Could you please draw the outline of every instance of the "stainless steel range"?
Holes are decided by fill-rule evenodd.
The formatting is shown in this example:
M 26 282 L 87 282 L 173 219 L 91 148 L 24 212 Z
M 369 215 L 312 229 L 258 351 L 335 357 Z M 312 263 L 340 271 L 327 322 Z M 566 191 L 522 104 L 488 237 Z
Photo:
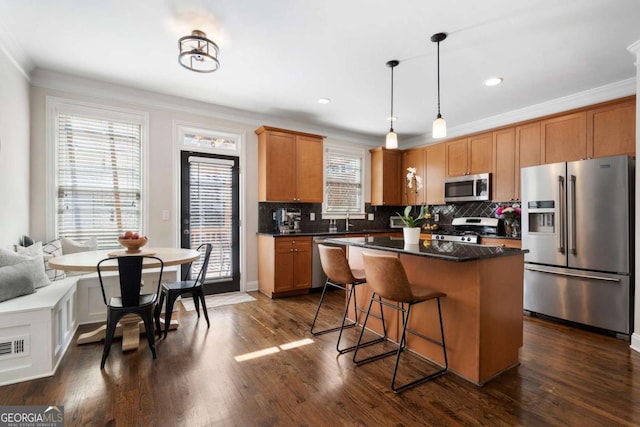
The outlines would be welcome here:
M 502 227 L 502 224 L 499 218 L 479 217 L 459 217 L 452 220 L 452 229 L 446 230 L 438 230 L 432 232 L 432 240 L 447 241 L 474 244 L 479 244 L 481 239 L 481 235 L 498 235 Z

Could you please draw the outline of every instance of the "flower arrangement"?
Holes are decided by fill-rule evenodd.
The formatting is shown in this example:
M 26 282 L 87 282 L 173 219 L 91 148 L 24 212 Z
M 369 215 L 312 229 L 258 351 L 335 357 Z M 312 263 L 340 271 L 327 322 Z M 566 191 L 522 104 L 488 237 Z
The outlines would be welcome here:
M 419 221 L 430 218 L 426 205 L 421 205 L 417 216 L 413 216 L 414 206 L 410 205 L 409 198 L 410 193 L 414 194 L 414 199 L 417 205 L 418 193 L 423 187 L 423 181 L 421 177 L 416 174 L 416 168 L 412 167 L 408 167 L 406 176 L 407 182 L 405 193 L 408 205 L 405 208 L 403 215 L 398 214 L 406 227 L 414 228 L 418 226 Z
M 510 206 L 499 206 L 496 211 L 496 215 L 502 218 L 507 222 L 512 223 L 519 218 L 521 214 L 521 209 L 519 204 L 515 204 Z

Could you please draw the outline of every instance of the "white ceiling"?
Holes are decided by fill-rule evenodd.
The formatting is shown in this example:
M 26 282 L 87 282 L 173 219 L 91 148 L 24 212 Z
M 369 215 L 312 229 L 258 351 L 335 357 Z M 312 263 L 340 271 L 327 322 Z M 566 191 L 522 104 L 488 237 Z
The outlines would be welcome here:
M 640 0 L 530 0 L 525 2 L 504 0 L 461 0 L 442 2 L 418 0 L 326 0 L 313 2 L 298 0 L 83 0 L 0 0 L 0 44 L 28 72 L 50 70 L 240 109 L 270 117 L 282 117 L 322 128 L 360 134 L 366 138 L 383 138 L 389 127 L 390 91 L 390 70 L 384 64 L 394 58 L 401 62 L 395 70 L 394 113 L 401 146 L 411 138 L 428 137 L 436 109 L 436 45 L 429 40 L 432 33 L 445 32 L 450 35 L 441 44 L 441 79 L 442 113 L 451 129 L 478 121 L 589 90 L 635 78 L 634 57 L 626 48 L 640 39 Z M 183 69 L 177 62 L 177 39 L 197 27 L 220 45 L 220 70 L 210 74 L 200 74 Z M 491 88 L 481 85 L 490 76 L 503 76 L 504 84 Z M 333 101 L 327 105 L 317 104 L 317 98 L 328 97 Z

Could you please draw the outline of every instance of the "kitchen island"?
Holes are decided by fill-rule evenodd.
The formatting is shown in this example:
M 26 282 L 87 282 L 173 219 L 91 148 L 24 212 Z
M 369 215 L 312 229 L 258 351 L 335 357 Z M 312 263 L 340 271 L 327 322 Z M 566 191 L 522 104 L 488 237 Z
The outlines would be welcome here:
M 363 268 L 362 253 L 368 252 L 399 257 L 412 284 L 431 288 L 448 294 L 442 301 L 443 321 L 450 371 L 477 385 L 481 385 L 503 372 L 519 364 L 519 351 L 523 342 L 523 290 L 524 250 L 499 246 L 485 246 L 451 242 L 423 240 L 417 245 L 405 245 L 401 238 L 389 237 L 353 238 L 329 239 L 327 242 L 346 246 L 349 262 L 352 268 Z M 435 301 L 414 306 L 408 328 L 437 342 L 440 338 Z M 407 344 L 409 349 L 439 364 L 444 365 L 440 347 L 415 335 L 407 334 Z M 400 333 L 400 315 L 394 310 L 384 307 L 384 316 L 388 337 L 397 343 Z M 357 287 L 357 303 L 359 309 L 366 309 L 371 295 L 371 289 L 366 285 Z M 382 333 L 382 322 L 378 319 L 371 317 L 367 326 L 378 333 Z M 371 313 L 379 314 L 380 307 L 374 304 Z M 350 318 L 355 319 L 353 305 L 349 311 Z

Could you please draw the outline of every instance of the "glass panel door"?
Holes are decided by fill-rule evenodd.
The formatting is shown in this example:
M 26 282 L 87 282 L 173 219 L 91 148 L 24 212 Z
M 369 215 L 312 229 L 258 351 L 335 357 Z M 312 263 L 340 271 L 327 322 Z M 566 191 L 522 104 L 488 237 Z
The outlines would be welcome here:
M 207 278 L 204 289 L 206 294 L 220 293 L 240 290 L 239 271 L 239 172 L 237 157 L 198 153 L 183 151 L 181 155 L 181 215 L 182 247 L 196 249 L 201 243 L 209 243 L 213 246 L 207 270 Z M 189 274 L 195 276 L 201 268 L 201 261 L 195 261 Z

